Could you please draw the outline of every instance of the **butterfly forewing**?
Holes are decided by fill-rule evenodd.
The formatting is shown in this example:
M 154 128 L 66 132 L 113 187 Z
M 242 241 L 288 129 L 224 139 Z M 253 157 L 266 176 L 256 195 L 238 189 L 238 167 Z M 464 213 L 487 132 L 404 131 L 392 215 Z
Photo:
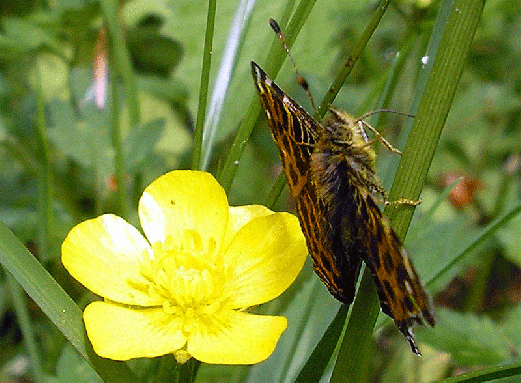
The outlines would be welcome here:
M 319 140 L 323 130 L 310 115 L 268 78 L 266 74 L 259 66 L 252 62 L 252 73 L 259 93 L 262 106 L 268 116 L 268 122 L 279 151 L 283 168 L 290 191 L 295 203 L 298 216 L 316 272 L 333 296 L 343 303 L 350 304 L 354 298 L 356 281 L 361 260 L 357 258 L 348 259 L 348 255 L 339 257 L 336 255 L 344 250 L 334 248 L 342 245 L 341 241 L 330 241 L 326 239 L 330 234 L 328 230 L 331 226 L 323 214 L 323 206 L 317 197 L 316 186 L 311 171 L 311 157 L 315 143 Z

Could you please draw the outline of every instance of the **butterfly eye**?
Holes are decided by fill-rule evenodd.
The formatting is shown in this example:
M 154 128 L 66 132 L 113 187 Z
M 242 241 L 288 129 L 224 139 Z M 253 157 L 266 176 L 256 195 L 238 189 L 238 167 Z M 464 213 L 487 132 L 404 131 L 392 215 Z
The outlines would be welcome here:
M 344 135 L 344 141 L 348 141 L 350 144 L 353 140 L 353 132 L 350 128 L 349 130 L 345 125 L 341 127 L 340 132 L 341 130 L 343 137 Z

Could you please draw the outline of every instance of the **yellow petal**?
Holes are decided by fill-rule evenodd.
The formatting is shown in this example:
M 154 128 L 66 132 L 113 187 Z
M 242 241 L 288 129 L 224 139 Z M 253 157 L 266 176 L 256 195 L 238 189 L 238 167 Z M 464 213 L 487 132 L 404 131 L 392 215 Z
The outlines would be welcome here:
M 231 296 L 233 297 L 232 308 L 242 308 L 263 303 L 280 295 L 296 278 L 303 266 L 308 252 L 297 218 L 289 213 L 276 213 L 257 218 L 242 227 L 232 241 L 225 254 L 226 265 L 233 274 L 229 278 L 232 290 Z
M 174 352 L 185 345 L 186 339 L 180 330 L 181 323 L 175 320 L 175 316 L 165 314 L 162 309 L 150 309 L 136 310 L 105 302 L 93 302 L 86 307 L 83 315 L 88 337 L 92 344 L 95 352 L 102 357 L 118 360 L 126 360 L 139 357 L 154 357 Z
M 187 230 L 192 230 L 200 234 L 204 244 L 208 244 L 209 240 L 217 244 L 217 251 L 222 244 L 228 219 L 228 204 L 226 195 L 223 189 L 211 174 L 198 171 L 173 171 L 158 178 L 146 188 L 139 202 L 139 214 L 142 227 L 150 243 L 158 242 L 165 242 L 167 235 L 171 235 L 174 241 L 183 237 Z
M 240 228 L 255 218 L 268 215 L 274 214 L 274 212 L 262 205 L 247 205 L 245 206 L 229 207 L 229 213 L 228 226 L 224 243 L 228 245 L 235 235 Z
M 206 363 L 219 364 L 253 364 L 263 361 L 271 355 L 282 333 L 287 326 L 286 318 L 278 316 L 260 316 L 241 312 L 231 311 L 226 321 L 227 325 L 215 334 L 201 334 L 193 335 L 188 339 L 187 350 L 194 358 Z
M 146 306 L 157 304 L 159 302 L 152 302 L 150 297 L 144 292 L 133 288 L 127 281 L 142 283 L 146 282 L 140 273 L 140 269 L 144 259 L 149 256 L 150 246 L 138 230 L 121 218 L 114 215 L 107 214 L 96 218 L 82 222 L 71 230 L 62 244 L 62 263 L 72 276 L 94 293 L 114 301 L 129 304 Z

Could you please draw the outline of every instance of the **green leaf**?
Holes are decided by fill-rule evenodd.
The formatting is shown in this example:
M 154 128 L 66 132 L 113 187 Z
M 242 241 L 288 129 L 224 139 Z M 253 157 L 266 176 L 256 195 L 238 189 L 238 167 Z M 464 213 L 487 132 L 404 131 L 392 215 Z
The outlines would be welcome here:
M 92 369 L 85 359 L 81 357 L 75 349 L 69 345 L 66 345 L 63 349 L 63 351 L 58 360 L 56 368 L 56 374 L 59 382 L 92 383 L 101 383 L 103 382 L 97 374 Z
M 418 335 L 421 339 L 439 350 L 449 352 L 457 363 L 464 365 L 488 365 L 501 362 L 509 358 L 512 351 L 512 343 L 510 342 L 506 332 L 489 318 L 469 313 L 459 313 L 445 309 L 438 308 L 436 312 L 438 321 L 434 329 L 417 330 Z
M 160 99 L 164 99 L 168 102 L 185 105 L 187 100 L 189 97 L 189 93 L 186 85 L 175 79 L 167 80 L 154 76 L 139 75 L 141 76 L 137 76 L 138 84 L 138 88 L 149 93 Z
M 95 148 L 94 136 L 91 127 L 79 120 L 74 112 L 71 104 L 58 100 L 54 100 L 49 105 L 52 120 L 54 127 L 48 131 L 49 137 L 57 148 L 68 157 L 76 161 L 87 169 L 93 165 Z
M 33 50 L 47 47 L 56 52 L 62 51 L 62 45 L 54 36 L 38 26 L 25 19 L 12 17 L 11 19 L 7 17 L 2 19 L 2 25 L 6 38 L 16 41 L 17 46 L 19 50 Z
M 521 305 L 517 305 L 512 311 L 510 311 L 506 319 L 502 324 L 502 327 L 507 335 L 509 339 L 509 343 L 511 343 L 513 348 L 517 350 L 521 350 L 521 333 L 519 330 L 521 327 Z
M 521 217 L 515 217 L 509 225 L 505 225 L 499 230 L 497 234 L 499 239 L 504 246 L 504 251 L 506 256 L 519 267 L 521 267 L 521 241 L 518 240 L 521 236 Z
M 131 173 L 137 170 L 139 166 L 154 149 L 162 135 L 165 127 L 165 120 L 161 118 L 157 118 L 146 123 L 140 124 L 130 131 L 123 143 L 125 154 L 125 162 L 127 172 Z
M 164 77 L 166 77 L 175 70 L 182 58 L 183 52 L 182 47 L 179 42 L 167 37 L 159 35 L 157 31 L 152 31 L 148 28 L 139 27 L 128 31 L 126 35 L 127 36 L 130 53 L 132 57 L 135 68 L 142 73 L 155 74 Z

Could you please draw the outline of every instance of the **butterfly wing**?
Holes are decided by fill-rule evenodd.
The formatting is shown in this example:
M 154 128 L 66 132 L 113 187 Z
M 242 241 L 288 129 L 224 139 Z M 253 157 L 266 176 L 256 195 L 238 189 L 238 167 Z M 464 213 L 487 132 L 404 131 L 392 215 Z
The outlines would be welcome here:
M 347 253 L 362 259 L 370 269 L 375 283 L 381 306 L 383 312 L 392 318 L 400 331 L 407 339 L 414 353 L 419 354 L 410 329 L 413 324 L 428 324 L 434 327 L 435 321 L 430 299 L 425 290 L 404 247 L 387 220 L 380 211 L 373 198 L 381 189 L 374 173 L 374 154 L 368 145 L 356 145 L 346 140 L 336 141 L 330 137 L 326 137 L 318 142 L 312 157 L 312 170 L 316 181 L 319 198 L 323 201 L 325 214 L 331 224 L 341 228 L 341 238 Z M 353 124 L 347 121 L 343 125 L 343 129 L 353 129 Z M 354 138 L 354 133 L 348 137 Z
M 407 252 L 388 221 L 381 213 L 372 197 L 368 196 L 365 200 L 364 212 L 369 216 L 364 229 L 375 234 L 372 240 L 359 241 L 358 246 L 365 248 L 364 262 L 370 267 L 379 297 L 382 311 L 393 319 L 396 325 L 408 341 L 414 353 L 419 354 L 413 338 L 411 328 L 414 324 L 435 326 L 435 319 L 430 298 L 427 294 L 409 257 Z
M 259 93 L 262 106 L 265 111 L 272 134 L 278 148 L 283 168 L 290 191 L 295 202 L 299 221 L 307 242 L 308 249 L 312 258 L 315 271 L 333 296 L 343 303 L 349 305 L 353 300 L 355 292 L 355 287 L 361 262 L 360 258 L 353 254 L 347 253 L 341 238 L 341 232 L 339 228 L 335 229 L 324 214 L 324 205 L 317 197 L 317 192 L 315 182 L 311 172 L 311 158 L 315 143 L 319 140 L 322 134 L 322 127 L 302 108 L 276 85 L 256 63 L 252 62 L 252 74 Z

